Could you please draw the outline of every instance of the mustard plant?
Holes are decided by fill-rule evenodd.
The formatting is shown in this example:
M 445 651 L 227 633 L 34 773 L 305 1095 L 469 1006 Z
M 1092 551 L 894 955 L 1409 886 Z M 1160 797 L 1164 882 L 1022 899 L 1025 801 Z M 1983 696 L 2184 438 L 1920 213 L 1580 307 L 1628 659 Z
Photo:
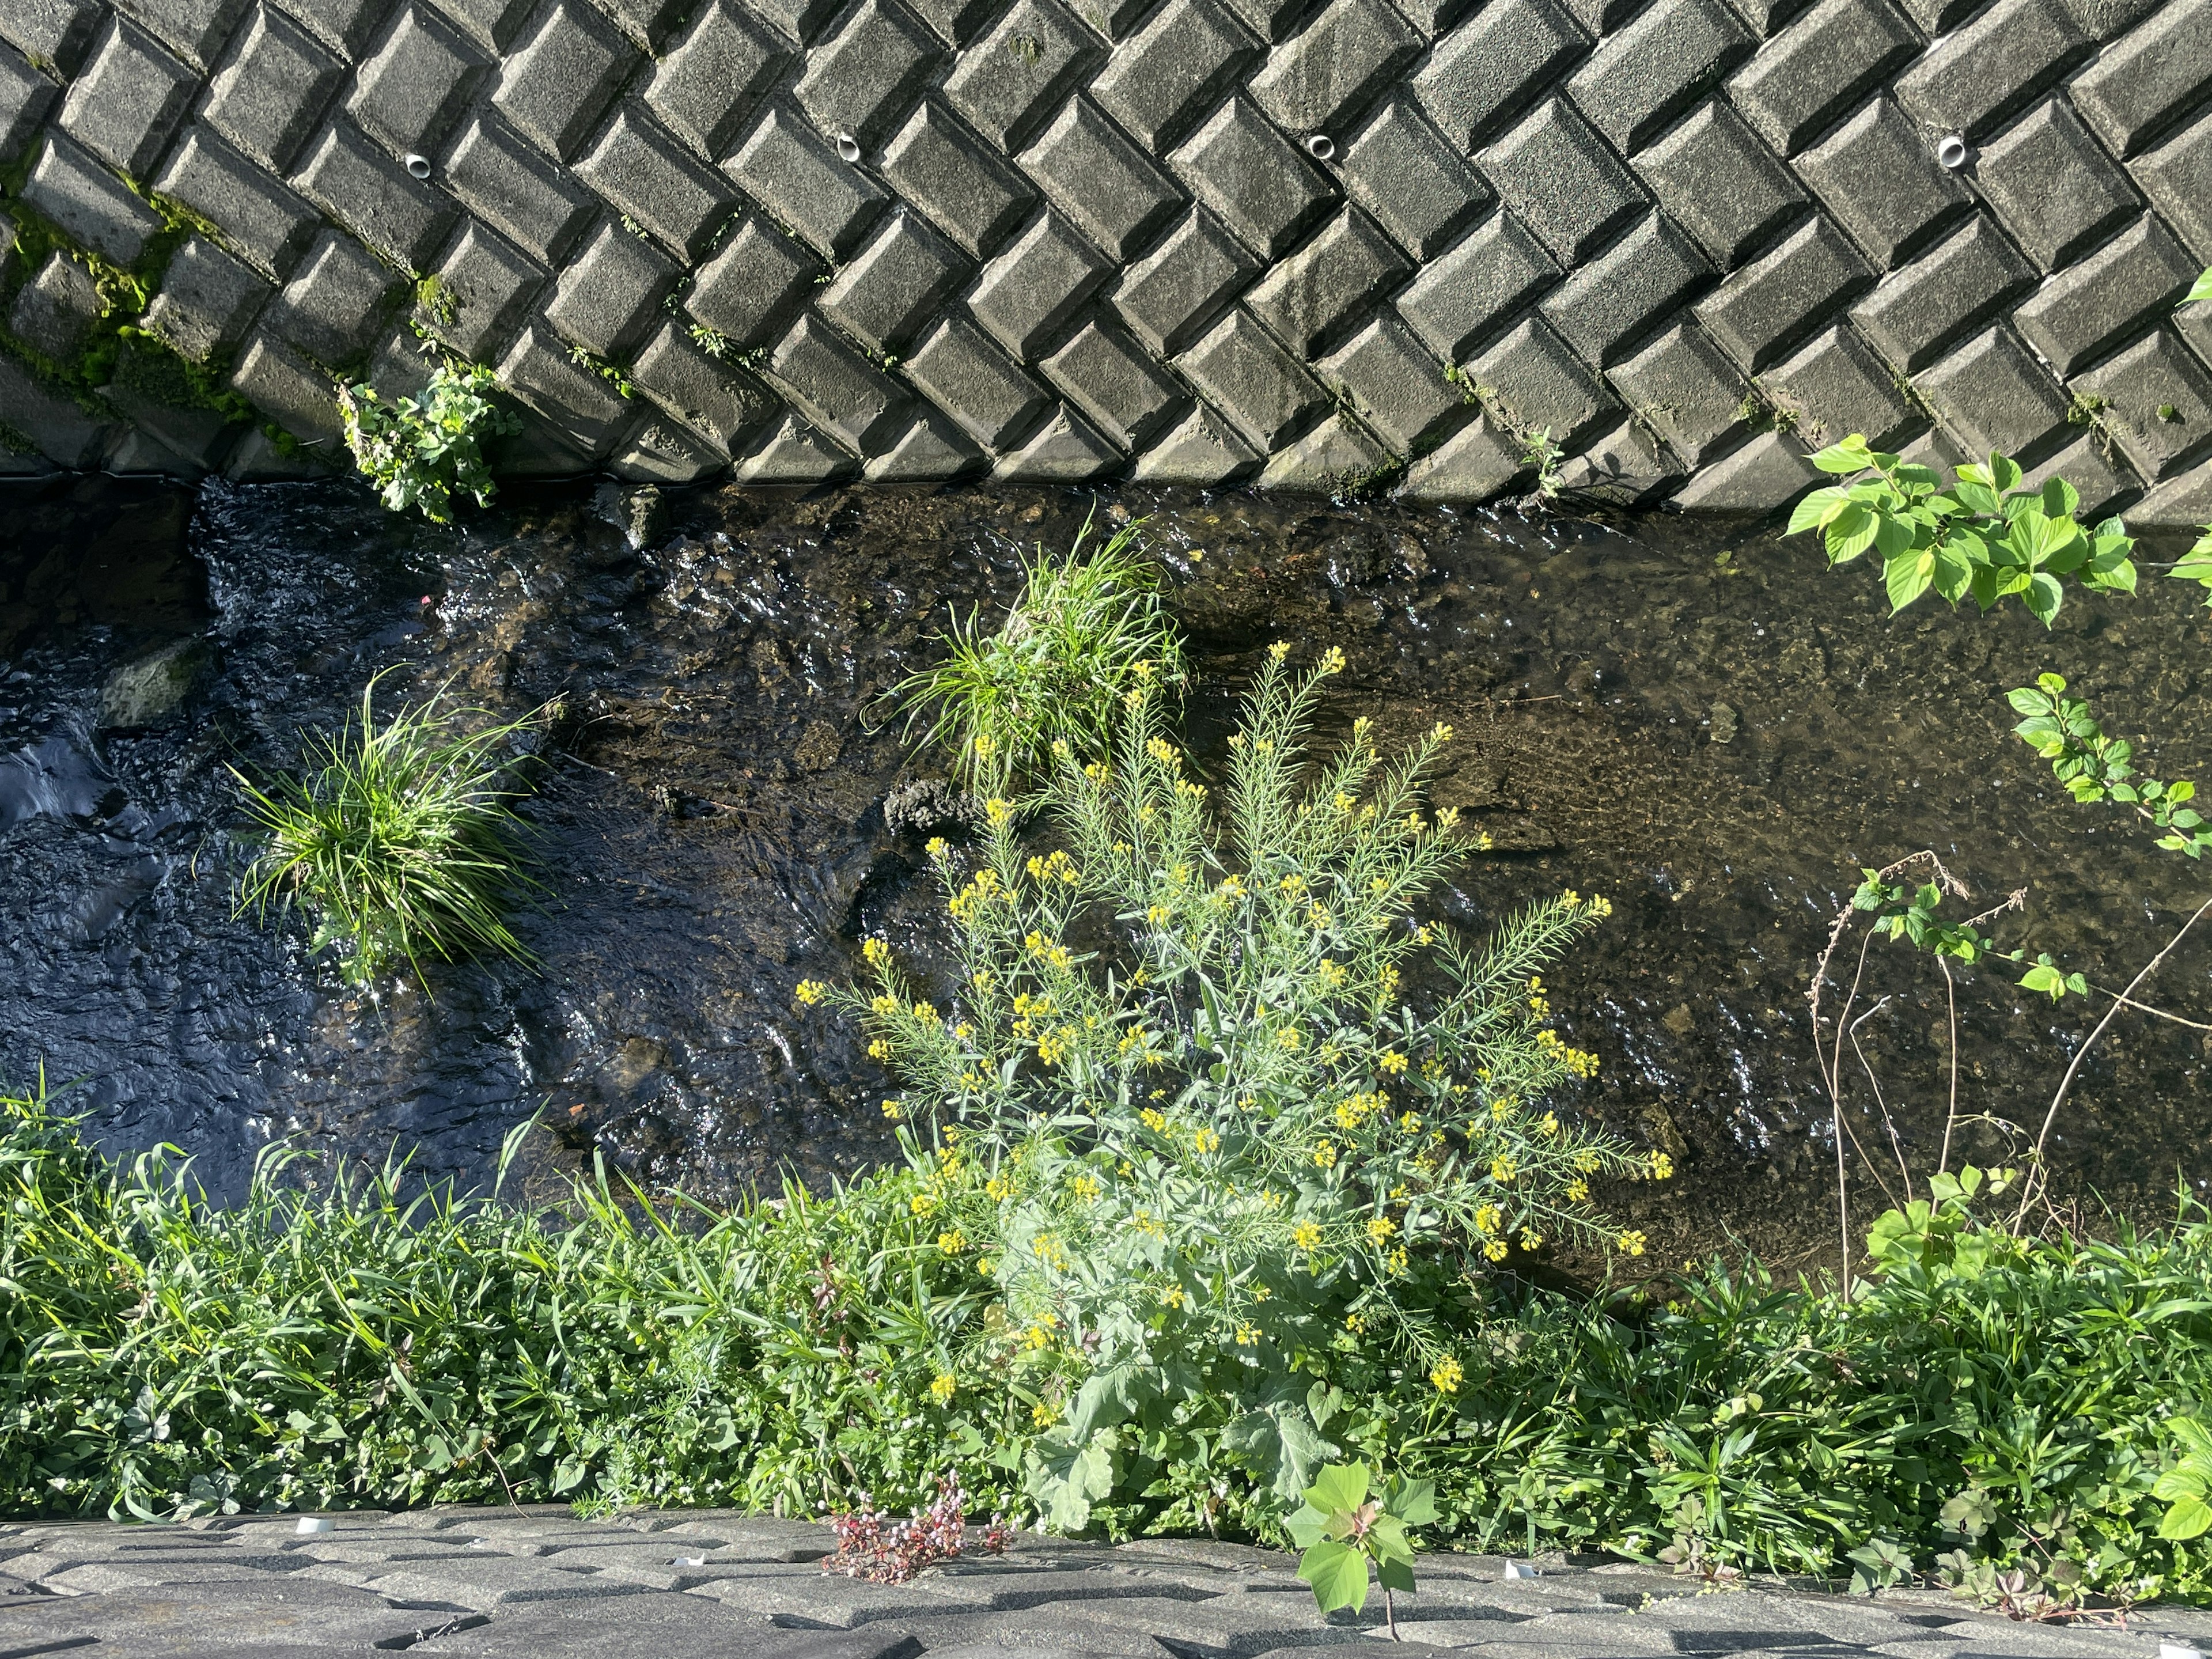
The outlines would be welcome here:
M 471 496 L 480 507 L 488 505 L 496 488 L 480 447 L 484 439 L 520 432 L 520 421 L 487 396 L 498 384 L 490 369 L 449 359 L 435 369 L 420 402 L 405 397 L 386 401 L 370 385 L 340 385 L 337 393 L 346 441 L 359 469 L 375 485 L 384 507 L 397 513 L 416 508 L 434 523 L 449 523 L 456 490 Z

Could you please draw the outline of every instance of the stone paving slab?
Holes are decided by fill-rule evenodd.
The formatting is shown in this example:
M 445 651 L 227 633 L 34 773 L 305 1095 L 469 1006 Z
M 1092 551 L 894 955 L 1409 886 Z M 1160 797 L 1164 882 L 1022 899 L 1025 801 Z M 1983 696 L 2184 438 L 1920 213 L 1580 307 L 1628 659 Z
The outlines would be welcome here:
M 68 1652 L 100 1659 L 315 1659 L 385 1652 L 598 1659 L 1298 1659 L 1383 1638 L 1379 1598 L 1359 1615 L 1321 1616 L 1285 1554 L 1206 1540 L 1148 1540 L 1117 1546 L 1024 1537 L 1006 1557 L 967 1557 L 902 1586 L 872 1585 L 821 1571 L 835 1536 L 823 1525 L 713 1511 L 647 1512 L 586 1522 L 557 1505 L 332 1515 L 326 1529 L 301 1534 L 299 1516 L 207 1517 L 180 1525 L 0 1523 L 0 1659 Z M 1417 1652 L 1449 1651 L 1478 1659 L 1676 1659 L 1680 1656 L 1778 1655 L 1796 1659 L 2167 1659 L 2161 1643 L 2212 1649 L 2212 1614 L 2155 1608 L 2118 1629 L 2014 1624 L 1933 1595 L 1848 1598 L 1765 1585 L 1722 1591 L 1631 1564 L 1540 1559 L 1538 1577 L 1507 1578 L 1503 1558 L 1437 1553 L 1421 1563 L 1422 1592 L 1396 1603 L 1402 1640 Z

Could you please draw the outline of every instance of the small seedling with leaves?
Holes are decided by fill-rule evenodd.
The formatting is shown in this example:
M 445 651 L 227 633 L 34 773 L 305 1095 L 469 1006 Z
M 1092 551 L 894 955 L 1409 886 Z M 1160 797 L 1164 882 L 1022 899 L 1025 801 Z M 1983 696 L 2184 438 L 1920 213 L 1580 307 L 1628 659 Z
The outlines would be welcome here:
M 1414 1592 L 1415 1547 L 1407 1529 L 1436 1521 L 1432 1482 L 1392 1477 L 1370 1498 L 1370 1472 L 1363 1462 L 1324 1467 L 1304 1495 L 1304 1506 L 1285 1522 L 1303 1553 L 1297 1575 L 1312 1587 L 1318 1607 L 1324 1614 L 1343 1607 L 1363 1609 L 1369 1592 L 1370 1562 L 1382 1589 L 1386 1623 L 1393 1639 L 1399 1639 L 1392 1600 L 1393 1591 Z
M 1932 589 L 1952 604 L 1971 595 L 1985 612 L 2015 594 L 2032 614 L 2049 627 L 2063 601 L 2062 578 L 2071 574 L 2089 588 L 2135 592 L 2134 543 L 2118 518 L 2106 519 L 2091 530 L 2076 522 L 2079 493 L 2063 478 L 2051 478 L 2039 489 L 2021 489 L 2021 468 L 2009 458 L 1992 453 L 1987 465 L 1962 465 L 1947 491 L 1934 471 L 1870 448 L 1863 434 L 1855 434 L 1808 458 L 1817 468 L 1850 481 L 1813 491 L 1793 512 L 1789 533 L 1820 531 L 1832 566 L 1852 561 L 1871 550 L 1880 554 L 1893 613 Z
M 2142 775 L 2132 763 L 2133 744 L 2104 734 L 2085 702 L 2064 696 L 2068 684 L 2061 675 L 2047 672 L 2039 676 L 2036 687 L 2016 689 L 2007 694 L 2014 709 L 2026 717 L 2014 728 L 2015 734 L 2051 763 L 2054 775 L 2078 802 L 2128 805 L 2153 826 L 2166 831 L 2157 846 L 2198 860 L 2212 847 L 2212 833 L 2190 803 L 2195 798 L 2194 784 L 2186 781 L 2163 781 Z

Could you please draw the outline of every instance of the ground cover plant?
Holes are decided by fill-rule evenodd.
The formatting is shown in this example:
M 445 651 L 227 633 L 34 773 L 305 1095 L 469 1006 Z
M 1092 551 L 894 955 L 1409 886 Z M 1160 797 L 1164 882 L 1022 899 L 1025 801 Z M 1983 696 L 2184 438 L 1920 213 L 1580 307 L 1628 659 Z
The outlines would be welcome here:
M 489 505 L 496 487 L 481 450 L 484 441 L 520 432 L 520 420 L 490 398 L 498 384 L 490 369 L 447 357 L 438 363 L 420 400 L 405 397 L 386 400 L 369 384 L 340 384 L 336 393 L 346 441 L 360 471 L 375 485 L 383 505 L 393 513 L 416 508 L 434 524 L 450 522 L 456 492 L 470 495 L 479 507 Z
M 336 733 L 308 736 L 303 769 L 257 783 L 233 769 L 260 840 L 239 884 L 239 907 L 262 915 L 298 904 L 314 918 L 311 951 L 328 951 L 346 982 L 367 985 L 389 967 L 404 963 L 421 981 L 425 961 L 479 952 L 528 959 L 506 919 L 510 906 L 529 890 L 520 822 L 508 804 L 526 782 L 512 746 L 541 723 L 545 711 L 501 722 L 484 710 L 450 706 L 441 694 L 377 718 L 372 678 L 357 714 Z

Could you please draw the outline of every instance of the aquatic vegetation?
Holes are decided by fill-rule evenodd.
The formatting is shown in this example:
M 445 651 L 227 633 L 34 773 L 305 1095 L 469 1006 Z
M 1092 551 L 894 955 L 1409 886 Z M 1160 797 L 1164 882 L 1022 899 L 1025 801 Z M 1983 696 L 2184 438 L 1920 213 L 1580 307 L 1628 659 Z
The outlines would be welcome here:
M 420 402 L 404 397 L 386 402 L 371 385 L 340 385 L 337 395 L 347 442 L 360 471 L 374 484 L 385 507 L 397 513 L 416 507 L 433 523 L 450 522 L 455 491 L 471 495 L 479 507 L 489 505 L 496 488 L 481 451 L 484 440 L 520 432 L 521 422 L 487 396 L 498 386 L 490 369 L 449 358 L 438 364 Z
M 944 1012 L 928 1002 L 881 939 L 866 945 L 866 985 L 833 991 L 810 981 L 801 1000 L 833 1002 L 861 1022 L 898 1085 L 885 1107 L 931 1149 L 982 1169 L 993 1207 L 983 1241 L 1012 1321 L 1061 1372 L 1030 1484 L 1060 1525 L 1080 1528 L 1102 1477 L 1097 1450 L 1123 1421 L 1242 1378 L 1319 1376 L 1350 1346 L 1395 1354 L 1449 1395 L 1460 1364 L 1437 1296 L 1553 1237 L 1639 1253 L 1643 1238 L 1607 1221 L 1591 1197 L 1594 1181 L 1665 1177 L 1669 1160 L 1565 1120 L 1547 1100 L 1597 1064 L 1553 1030 L 1540 970 L 1611 912 L 1606 900 L 1569 893 L 1518 914 L 1485 947 L 1471 950 L 1419 913 L 1429 889 L 1482 842 L 1419 811 L 1421 781 L 1452 732 L 1439 726 L 1395 762 L 1384 763 L 1364 720 L 1338 752 L 1310 764 L 1303 738 L 1340 652 L 1299 672 L 1281 645 L 1268 652 L 1229 744 L 1218 804 L 1169 734 L 1158 673 L 1139 672 L 1117 713 L 1112 758 L 1085 761 L 1062 739 L 1042 803 L 1060 844 L 1050 850 L 1018 832 L 1016 807 L 994 797 L 973 867 L 942 840 L 930 848 L 956 928 L 957 1001 Z M 1299 1389 L 1244 1425 L 1287 1498 L 1301 1490 L 1326 1443 Z M 1417 992 L 1416 963 L 1434 967 L 1443 988 Z
M 377 679 L 364 688 L 360 712 L 337 733 L 307 738 L 305 771 L 258 784 L 232 769 L 262 841 L 240 881 L 238 907 L 265 915 L 270 907 L 302 906 L 316 921 L 311 950 L 330 949 L 345 981 L 362 985 L 401 961 L 421 980 L 423 961 L 485 951 L 529 960 L 505 918 L 509 906 L 533 884 L 523 872 L 520 823 L 508 803 L 524 785 L 520 772 L 505 754 L 515 738 L 537 727 L 544 710 L 501 723 L 484 710 L 443 706 L 440 698 L 404 706 L 380 721 L 373 707 Z
M 185 1516 L 276 1509 L 568 1499 L 600 1514 L 629 1504 L 716 1504 L 804 1516 L 932 1504 L 948 1472 L 974 1495 L 971 1513 L 1024 1511 L 1018 1471 L 1038 1443 L 1039 1363 L 970 1243 L 994 1208 L 976 1168 L 920 1158 L 818 1195 L 796 1186 L 726 1212 L 650 1194 L 596 1165 L 544 1206 L 422 1188 L 397 1166 L 363 1170 L 271 1148 L 245 1202 L 226 1209 L 195 1194 L 172 1151 L 112 1163 L 36 1091 L 0 1105 L 0 1512 Z M 2179 1504 L 2203 1465 L 2184 1422 L 2212 1389 L 2212 1223 L 2193 1205 L 2167 1230 L 2017 1239 L 1952 1204 L 1937 1223 L 1887 1235 L 1854 1295 L 1777 1280 L 1756 1263 L 1692 1262 L 1642 1287 L 1591 1297 L 1413 1279 L 1400 1291 L 1460 1321 L 1466 1334 L 1449 1389 L 1383 1347 L 1356 1342 L 1298 1390 L 1340 1455 L 1434 1486 L 1434 1540 L 1492 1551 L 1601 1549 L 1723 1573 L 1770 1567 L 1846 1577 L 1881 1550 L 1975 1596 L 2035 1595 L 2212 1601 L 2212 1553 Z M 1289 1379 L 1224 1366 L 1217 1384 L 1098 1450 L 1091 1526 L 1113 1535 L 1197 1529 L 1280 1541 L 1289 1512 L 1249 1420 L 1282 1406 Z
M 980 606 L 941 637 L 945 659 L 907 677 L 890 693 L 911 738 L 948 752 L 957 777 L 980 793 L 1006 788 L 1024 775 L 1048 768 L 1050 744 L 1060 740 L 1085 760 L 1104 751 L 1118 701 L 1145 665 L 1157 683 L 1177 687 L 1184 674 L 1180 643 L 1161 610 L 1156 568 L 1139 553 L 1143 520 L 1127 524 L 1096 551 L 1085 552 L 1089 524 L 1066 553 L 1025 561 L 1024 587 L 995 630 L 985 633 Z

